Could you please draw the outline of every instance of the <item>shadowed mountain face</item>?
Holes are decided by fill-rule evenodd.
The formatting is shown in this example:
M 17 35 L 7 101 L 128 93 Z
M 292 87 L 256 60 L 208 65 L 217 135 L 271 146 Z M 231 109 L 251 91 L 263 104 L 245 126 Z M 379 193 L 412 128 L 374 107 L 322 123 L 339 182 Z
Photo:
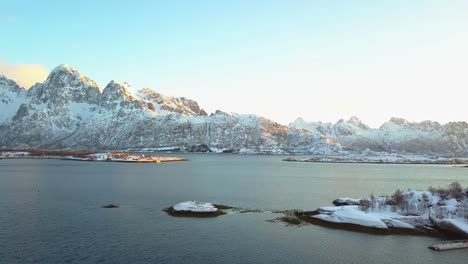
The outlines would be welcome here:
M 377 129 L 370 128 L 355 117 L 335 123 L 307 122 L 300 118 L 286 126 L 258 116 L 232 114 L 219 111 L 209 116 L 194 100 L 166 96 L 148 88 L 143 89 L 136 93 L 132 92 L 127 83 L 118 83 L 111 81 L 102 91 L 94 81 L 67 65 L 60 65 L 52 71 L 46 81 L 36 84 L 27 91 L 5 77 L 0 75 L 0 147 L 9 148 L 88 149 L 135 149 L 169 147 L 189 148 L 195 146 L 206 145 L 213 150 L 239 150 L 252 153 L 302 153 L 328 155 L 333 154 L 345 154 L 370 150 L 374 151 L 427 154 L 464 155 L 468 153 L 468 124 L 464 122 L 455 122 L 442 125 L 436 122 L 427 121 L 419 123 L 412 123 L 400 118 L 393 118 Z

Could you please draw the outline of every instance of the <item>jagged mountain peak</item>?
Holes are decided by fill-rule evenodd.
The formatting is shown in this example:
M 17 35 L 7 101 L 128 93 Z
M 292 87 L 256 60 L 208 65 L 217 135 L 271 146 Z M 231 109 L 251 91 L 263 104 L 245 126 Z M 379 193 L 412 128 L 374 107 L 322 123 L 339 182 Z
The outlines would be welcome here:
M 107 100 L 114 100 L 123 99 L 128 101 L 132 101 L 136 99 L 135 98 L 134 96 L 130 91 L 130 85 L 126 82 L 122 82 L 122 83 L 111 80 L 106 86 L 103 91 L 102 94 L 105 98 Z
M 88 86 L 96 88 L 94 89 L 99 89 L 95 81 L 84 75 L 76 69 L 70 66 L 65 64 L 61 64 L 52 70 L 49 75 L 45 82 L 56 88 L 85 85 Z
M 349 123 L 358 124 L 362 124 L 363 122 L 356 116 L 351 116 L 348 120 L 347 122 Z
M 143 115 L 147 114 L 144 110 L 150 110 L 151 112 L 155 111 L 153 105 L 147 103 L 139 98 L 131 92 L 129 83 L 124 82 L 120 83 L 113 80 L 107 84 L 102 93 L 100 99 L 100 105 L 101 107 L 110 111 L 142 111 Z
M 144 96 L 145 95 L 153 95 L 158 93 L 154 90 L 150 88 L 143 88 L 139 90 L 138 93 Z
M 389 121 L 389 122 L 399 125 L 405 125 L 409 124 L 409 121 L 403 118 L 395 117 L 391 117 Z
M 51 71 L 51 74 L 54 73 L 62 71 L 73 72 L 78 72 L 78 70 L 77 70 L 71 66 L 67 64 L 61 64 L 57 66 Z
M 323 125 L 330 125 L 333 124 L 329 122 L 315 121 L 308 121 L 303 118 L 304 117 L 299 117 L 294 120 L 294 121 L 290 123 L 290 126 L 296 124 L 306 124 Z M 337 122 L 345 122 L 343 121 L 345 120 L 341 119 Z
M 124 82 L 114 81 L 116 80 L 111 80 L 106 86 L 103 90 L 103 92 L 107 89 L 124 92 L 125 93 L 134 97 L 135 97 L 135 93 L 134 95 L 132 91 L 132 87 L 128 82 L 122 81 Z
M 20 93 L 25 92 L 26 90 L 26 89 L 20 86 L 13 80 L 8 78 L 7 76 L 0 74 L 0 91 L 2 90 L 6 90 L 11 92 Z
M 365 130 L 370 129 L 370 127 L 362 122 L 358 117 L 354 116 L 351 116 L 347 122 L 349 124 L 351 124 L 361 129 Z
M 336 136 L 350 136 L 358 134 L 363 130 L 366 130 L 370 128 L 365 125 L 361 123 L 358 123 L 348 122 L 342 119 L 340 119 L 336 124 L 331 127 L 334 132 Z
M 303 129 L 310 130 L 310 123 L 306 121 L 301 117 L 299 117 L 294 120 L 294 121 L 289 124 L 289 127 L 299 129 Z
M 419 123 L 425 125 L 437 126 L 440 126 L 440 123 L 436 121 L 426 120 L 423 121 Z
M 10 120 L 14 116 L 17 111 L 19 107 L 24 101 L 26 99 L 26 95 L 27 91 L 22 87 L 21 87 L 14 81 L 10 79 L 3 75 L 0 75 L 0 127 L 5 120 Z
M 32 98 L 32 103 L 40 104 L 50 102 L 54 104 L 64 105 L 68 102 L 83 103 L 89 103 L 93 104 L 97 103 L 100 95 L 100 90 L 96 82 L 82 74 L 82 73 L 68 65 L 62 64 L 52 70 L 46 80 L 42 83 L 38 83 L 32 86 L 28 91 L 28 96 Z
M 144 88 L 139 90 L 137 94 L 143 100 L 153 104 L 157 106 L 160 110 L 165 111 L 174 112 L 186 115 L 201 115 L 205 116 L 208 114 L 202 109 L 201 109 L 197 102 L 193 100 L 182 97 L 177 97 L 167 96 L 160 93 L 150 88 Z
M 291 126 L 293 124 L 304 124 L 308 122 L 301 117 L 299 117 L 295 119 L 295 120 L 291 122 L 289 126 Z
M 14 86 L 12 85 L 16 86 L 19 86 L 15 81 L 7 77 L 6 75 L 0 74 L 0 82 L 5 85 L 8 84 Z
M 408 127 L 412 126 L 416 124 L 417 126 L 417 123 L 412 123 L 407 120 L 403 118 L 395 117 L 391 117 L 390 120 L 382 124 L 379 129 L 390 130 L 397 129 L 401 127 Z

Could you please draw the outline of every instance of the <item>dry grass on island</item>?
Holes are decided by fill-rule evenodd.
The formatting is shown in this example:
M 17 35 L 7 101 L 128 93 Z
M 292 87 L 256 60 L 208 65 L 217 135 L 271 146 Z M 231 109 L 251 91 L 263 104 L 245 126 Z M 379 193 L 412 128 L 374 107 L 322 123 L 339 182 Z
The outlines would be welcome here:
M 16 150 L 12 149 L 0 149 L 0 158 L 9 159 L 61 159 L 66 160 L 89 161 L 118 162 L 147 163 L 175 162 L 180 161 L 187 161 L 187 159 L 178 157 L 166 157 L 120 152 L 96 152 L 82 151 L 60 150 L 49 150 L 27 149 Z

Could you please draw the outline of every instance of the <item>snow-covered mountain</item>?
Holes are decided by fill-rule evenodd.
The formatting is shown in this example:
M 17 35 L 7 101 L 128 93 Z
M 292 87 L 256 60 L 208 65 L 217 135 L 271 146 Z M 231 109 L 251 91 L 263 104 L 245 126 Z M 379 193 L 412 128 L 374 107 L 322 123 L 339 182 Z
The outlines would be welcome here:
M 159 93 L 149 88 L 145 88 L 138 91 L 138 95 L 140 99 L 144 100 L 153 105 L 153 110 L 162 113 L 166 113 L 174 112 L 189 115 L 202 115 L 206 116 L 207 114 L 204 110 L 200 108 L 197 102 L 183 97 L 178 98 L 174 97 L 169 97 Z M 158 109 L 154 108 L 156 105 Z
M 336 123 L 306 122 L 300 117 L 289 125 L 290 128 L 300 128 L 310 131 L 314 134 L 335 139 L 338 143 L 355 151 L 361 151 L 368 150 L 382 152 L 407 153 L 466 155 L 468 152 L 468 124 L 465 122 L 453 122 L 443 125 L 436 122 L 428 121 L 418 122 L 410 122 L 401 118 L 392 118 L 378 129 L 373 129 L 363 123 L 356 117 L 352 117 L 347 121 L 341 120 Z
M 107 150 L 116 149 L 144 149 L 172 147 L 190 149 L 205 145 L 216 151 L 237 151 L 251 153 L 302 153 L 328 155 L 367 151 L 403 152 L 408 153 L 460 155 L 468 153 L 468 124 L 461 122 L 442 125 L 432 122 L 411 123 L 403 119 L 394 118 L 377 129 L 372 129 L 354 117 L 346 121 L 341 119 L 338 123 L 307 122 L 300 118 L 286 126 L 265 118 L 254 115 L 242 115 L 217 111 L 209 116 L 194 100 L 166 96 L 148 88 L 133 92 L 128 83 L 118 83 L 112 80 L 103 90 L 92 80 L 68 65 L 60 65 L 52 71 L 46 80 L 26 90 L 4 76 L 0 76 L 0 148 L 27 148 Z
M 3 123 L 12 118 L 18 110 L 20 105 L 26 101 L 27 90 L 19 86 L 13 81 L 9 79 L 2 75 L 0 75 L 0 123 Z
M 280 152 L 285 149 L 288 128 L 270 120 L 252 115 L 229 114 L 219 111 L 209 116 L 195 101 L 184 98 L 169 97 L 147 88 L 143 89 L 136 93 L 131 92 L 128 84 L 111 82 L 101 91 L 95 82 L 68 65 L 60 65 L 51 72 L 46 81 L 36 84 L 27 91 L 5 77 L 1 76 L 0 89 L 1 102 L 0 147 L 7 148 L 90 149 L 111 149 L 176 147 L 187 148 L 204 144 L 215 150 L 241 150 L 253 152 Z

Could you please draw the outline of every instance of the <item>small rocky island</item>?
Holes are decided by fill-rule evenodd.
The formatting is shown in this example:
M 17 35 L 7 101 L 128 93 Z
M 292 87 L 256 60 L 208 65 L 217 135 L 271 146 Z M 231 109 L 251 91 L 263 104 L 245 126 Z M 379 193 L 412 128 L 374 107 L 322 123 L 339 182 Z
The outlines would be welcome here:
M 227 206 L 201 202 L 195 201 L 188 201 L 179 203 L 163 210 L 168 214 L 172 216 L 179 217 L 215 217 L 226 214 L 223 210 L 226 210 L 232 208 Z
M 150 155 L 121 152 L 94 152 L 80 151 L 58 150 L 42 150 L 32 149 L 18 150 L 0 149 L 0 159 L 60 159 L 64 160 L 87 161 L 117 162 L 146 163 L 176 162 L 177 161 L 188 161 L 184 158 L 172 157 L 154 156 Z
M 113 209 L 121 207 L 119 205 L 111 204 L 106 204 L 108 205 L 103 205 L 102 208 L 109 209 Z
M 447 188 L 435 188 L 431 187 L 426 191 L 409 191 L 405 192 L 398 190 L 391 196 L 382 196 L 376 197 L 372 195 L 367 198 L 356 199 L 348 198 L 340 198 L 333 201 L 335 206 L 321 207 L 311 212 L 296 212 L 295 216 L 302 220 L 310 223 L 351 230 L 390 234 L 392 233 L 433 235 L 439 232 L 459 237 L 468 238 L 468 189 L 464 190 L 458 182 L 454 182 Z

